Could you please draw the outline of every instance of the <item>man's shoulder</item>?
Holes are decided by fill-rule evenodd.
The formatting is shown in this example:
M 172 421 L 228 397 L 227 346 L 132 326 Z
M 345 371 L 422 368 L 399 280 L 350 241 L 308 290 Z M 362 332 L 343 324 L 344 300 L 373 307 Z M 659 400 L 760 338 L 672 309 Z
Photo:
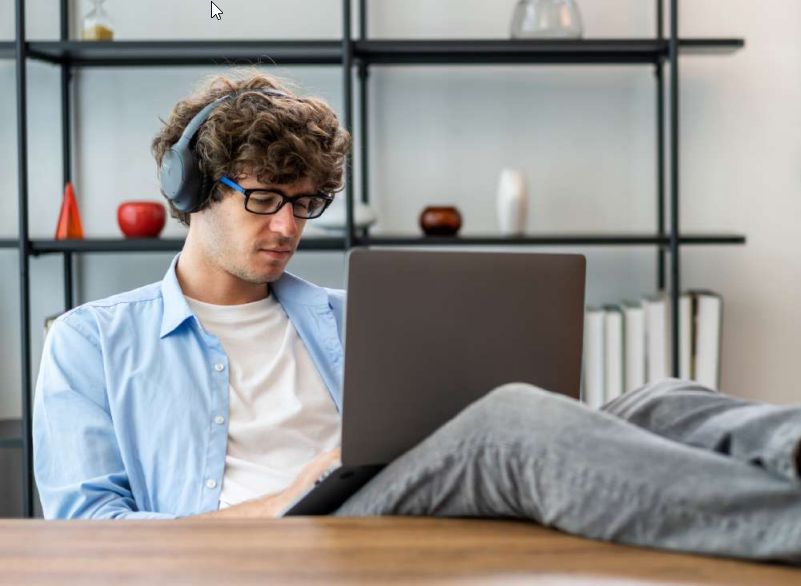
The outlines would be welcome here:
M 346 297 L 346 290 L 342 289 L 323 287 L 327 294 L 330 300 L 339 302 L 339 303 L 343 302 Z
M 126 313 L 135 314 L 154 309 L 154 304 L 162 304 L 161 282 L 156 282 L 141 287 L 104 298 L 84 303 L 64 313 L 55 322 L 62 322 L 86 334 L 90 331 L 96 332 L 102 322 L 117 318 Z
M 279 299 L 283 301 L 308 305 L 318 304 L 325 300 L 334 307 L 342 305 L 346 294 L 345 290 L 321 286 L 306 280 L 299 276 L 288 272 L 285 272 L 279 281 L 272 284 L 275 289 Z

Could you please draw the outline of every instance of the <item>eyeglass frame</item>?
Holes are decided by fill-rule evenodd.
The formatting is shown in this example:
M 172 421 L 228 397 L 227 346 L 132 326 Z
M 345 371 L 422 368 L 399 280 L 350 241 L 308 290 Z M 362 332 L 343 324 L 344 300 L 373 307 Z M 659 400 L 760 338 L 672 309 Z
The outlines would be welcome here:
M 279 212 L 283 208 L 286 203 L 292 204 L 292 209 L 293 217 L 300 219 L 307 220 L 315 219 L 320 217 L 334 200 L 334 196 L 321 191 L 315 194 L 305 194 L 293 196 L 288 196 L 282 193 L 278 190 L 274 190 L 261 188 L 245 188 L 233 180 L 223 175 L 218 182 L 242 194 L 245 198 L 244 208 L 250 213 L 261 215 L 273 215 Z M 251 195 L 253 192 L 264 192 L 274 194 L 279 196 L 283 199 L 274 212 L 258 212 L 248 209 L 247 205 Z M 324 200 L 324 204 L 319 214 L 315 216 L 299 216 L 295 213 L 294 206 L 294 201 L 304 197 L 318 197 Z

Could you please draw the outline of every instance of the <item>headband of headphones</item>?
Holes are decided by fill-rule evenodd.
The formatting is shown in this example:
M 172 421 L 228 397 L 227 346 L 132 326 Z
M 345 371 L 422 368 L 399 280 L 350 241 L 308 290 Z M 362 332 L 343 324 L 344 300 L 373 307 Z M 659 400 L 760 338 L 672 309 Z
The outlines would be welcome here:
M 190 213 L 197 210 L 202 204 L 206 195 L 204 187 L 205 179 L 198 166 L 194 151 L 191 147 L 191 142 L 198 130 L 211 114 L 221 103 L 229 100 L 243 93 L 254 91 L 273 96 L 289 97 L 288 94 L 272 88 L 254 88 L 256 89 L 241 90 L 221 97 L 208 104 L 193 117 L 187 125 L 178 141 L 164 154 L 159 172 L 161 189 L 165 196 L 179 211 Z

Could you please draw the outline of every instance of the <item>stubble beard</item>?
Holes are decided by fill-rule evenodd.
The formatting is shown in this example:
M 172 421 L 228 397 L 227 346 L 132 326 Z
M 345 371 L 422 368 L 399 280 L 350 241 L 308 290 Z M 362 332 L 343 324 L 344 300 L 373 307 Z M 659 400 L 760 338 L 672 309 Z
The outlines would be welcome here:
M 270 263 L 271 270 L 266 274 L 251 268 L 247 261 L 258 255 L 258 251 L 251 251 L 241 255 L 238 250 L 233 249 L 220 233 L 213 233 L 206 243 L 206 254 L 213 264 L 221 270 L 244 282 L 255 285 L 263 285 L 278 280 L 282 275 L 285 269 L 285 264 L 277 260 Z
M 258 274 L 247 267 L 238 265 L 232 259 L 226 266 L 224 265 L 221 267 L 235 277 L 245 282 L 256 285 L 268 284 L 277 280 L 283 275 L 284 268 L 280 262 L 270 263 L 274 268 L 268 275 Z
M 268 274 L 261 274 L 250 268 L 247 261 L 259 256 L 259 250 L 252 250 L 240 255 L 239 251 L 234 249 L 227 237 L 227 232 L 221 222 L 219 216 L 215 215 L 211 220 L 209 236 L 205 243 L 206 253 L 211 260 L 218 268 L 247 283 L 255 285 L 264 285 L 278 280 L 283 274 L 292 255 L 283 263 L 277 259 L 269 263 L 272 268 Z M 289 241 L 280 243 L 281 247 L 289 246 Z M 254 264 L 261 261 L 254 259 Z M 242 262 L 240 256 L 246 260 Z

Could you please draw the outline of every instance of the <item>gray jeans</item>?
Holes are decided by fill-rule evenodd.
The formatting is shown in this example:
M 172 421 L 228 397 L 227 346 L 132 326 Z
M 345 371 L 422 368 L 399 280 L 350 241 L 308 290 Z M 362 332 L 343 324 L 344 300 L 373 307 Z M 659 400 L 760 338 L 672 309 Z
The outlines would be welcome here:
M 476 401 L 411 450 L 399 457 L 333 513 L 340 516 L 402 515 L 423 516 L 509 518 L 526 519 L 585 537 L 660 548 L 757 559 L 801 562 L 801 482 L 796 464 L 796 452 L 801 434 L 801 406 L 784 407 L 737 400 L 686 381 L 668 379 L 625 394 L 597 411 L 569 398 L 523 383 L 506 384 Z

